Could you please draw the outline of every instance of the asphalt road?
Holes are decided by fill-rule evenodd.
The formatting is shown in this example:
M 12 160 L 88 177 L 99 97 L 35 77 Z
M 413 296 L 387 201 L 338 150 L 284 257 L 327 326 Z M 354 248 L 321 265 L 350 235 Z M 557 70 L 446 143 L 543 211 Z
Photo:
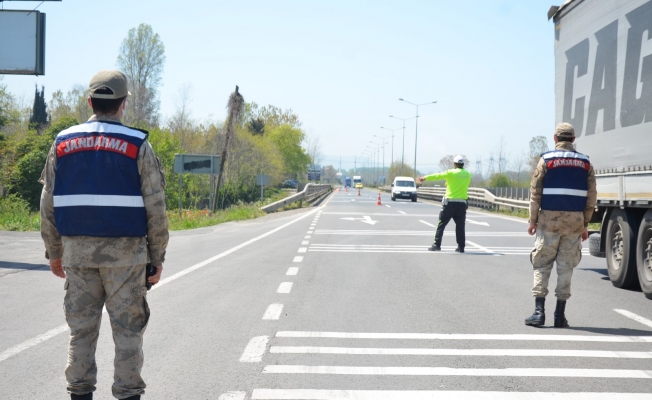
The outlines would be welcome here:
M 571 329 L 551 328 L 555 297 L 548 296 L 548 327 L 530 328 L 522 322 L 533 310 L 531 265 L 528 257 L 534 240 L 525 233 L 527 225 L 523 220 L 472 211 L 468 213 L 466 254 L 455 254 L 454 222 L 448 226 L 440 254 L 426 251 L 432 242 L 439 206 L 425 202 L 392 201 L 383 193 L 381 206 L 376 205 L 377 192 L 363 189 L 361 197 L 355 192 L 336 192 L 318 207 L 270 215 L 261 219 L 172 233 L 162 282 L 147 295 L 152 314 L 145 338 L 146 399 L 208 399 L 231 400 L 256 399 L 475 399 L 611 399 L 652 399 L 652 307 L 640 292 L 615 289 L 608 280 L 604 259 L 590 257 L 587 250 L 573 277 L 573 297 L 568 301 L 567 314 Z M 52 275 L 44 262 L 39 233 L 0 233 L 0 399 L 67 399 L 63 371 L 66 363 L 68 333 L 62 310 L 64 281 Z M 96 399 L 111 399 L 113 345 L 108 322 L 105 318 L 97 354 L 99 372 Z

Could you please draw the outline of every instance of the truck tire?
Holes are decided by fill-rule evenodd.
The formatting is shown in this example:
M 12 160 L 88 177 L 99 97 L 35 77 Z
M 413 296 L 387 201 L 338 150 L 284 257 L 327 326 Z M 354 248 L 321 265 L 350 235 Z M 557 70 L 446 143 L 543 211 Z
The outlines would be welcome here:
M 599 234 L 592 234 L 589 238 L 589 249 L 590 255 L 596 257 L 604 258 L 606 257 L 605 252 L 600 251 L 600 247 L 601 235 Z
M 636 288 L 638 285 L 638 277 L 636 263 L 636 235 L 638 224 L 633 213 L 629 211 L 620 209 L 614 209 L 608 222 L 606 234 L 607 234 L 605 247 L 608 272 L 611 281 L 614 286 L 618 288 Z
M 648 210 L 644 216 L 639 229 L 637 240 L 637 267 L 639 283 L 643 292 L 648 299 L 652 299 L 652 210 Z

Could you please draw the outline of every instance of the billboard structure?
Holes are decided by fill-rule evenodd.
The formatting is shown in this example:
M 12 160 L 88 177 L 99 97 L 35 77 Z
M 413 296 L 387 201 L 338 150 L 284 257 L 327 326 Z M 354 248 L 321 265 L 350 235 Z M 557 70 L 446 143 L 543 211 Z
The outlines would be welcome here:
M 0 10 L 0 74 L 29 75 L 45 75 L 45 37 L 46 15 L 38 11 L 26 10 Z

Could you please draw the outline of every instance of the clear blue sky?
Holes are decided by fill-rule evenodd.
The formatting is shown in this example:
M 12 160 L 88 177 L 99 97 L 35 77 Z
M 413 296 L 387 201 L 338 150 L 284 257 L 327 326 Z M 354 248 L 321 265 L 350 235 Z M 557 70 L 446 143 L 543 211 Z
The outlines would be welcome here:
M 343 167 L 352 167 L 354 157 L 361 154 L 374 135 L 390 135 L 379 127 L 400 128 L 401 122 L 387 116 L 414 117 L 415 108 L 397 100 L 403 98 L 414 103 L 439 102 L 420 109 L 417 167 L 423 172 L 435 171 L 440 158 L 447 154 L 467 154 L 472 172 L 479 157 L 486 167 L 490 152 L 496 153 L 499 140 L 504 136 L 511 157 L 527 149 L 530 138 L 537 135 L 553 136 L 554 124 L 554 102 L 553 25 L 546 17 L 547 9 L 562 0 L 426 0 L 230 1 L 112 1 L 66 0 L 44 3 L 38 10 L 47 13 L 46 76 L 5 76 L 4 81 L 13 93 L 32 99 L 34 84 L 45 85 L 47 100 L 56 89 L 68 90 L 76 82 L 86 85 L 97 70 L 114 68 L 119 47 L 128 30 L 143 22 L 151 25 L 164 41 L 167 56 L 160 95 L 163 118 L 172 114 L 178 89 L 187 82 L 192 85 L 192 114 L 197 120 L 224 118 L 226 99 L 237 83 L 246 100 L 295 110 L 309 135 L 319 135 L 324 156 L 322 163 L 338 166 L 341 154 Z M 414 163 L 414 119 L 407 122 L 405 141 L 406 163 Z M 4 2 L 4 9 L 32 9 L 39 2 Z M 401 158 L 401 131 L 395 131 L 394 158 Z M 385 162 L 389 164 L 391 145 L 385 146 Z

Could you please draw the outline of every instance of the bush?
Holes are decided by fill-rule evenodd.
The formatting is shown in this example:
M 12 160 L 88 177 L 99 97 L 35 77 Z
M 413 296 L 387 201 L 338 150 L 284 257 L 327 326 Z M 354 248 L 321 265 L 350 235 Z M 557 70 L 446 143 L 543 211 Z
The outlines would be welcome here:
M 18 159 L 12 174 L 9 192 L 17 195 L 21 198 L 26 201 L 31 210 L 38 210 L 40 201 L 42 186 L 38 181 L 45 164 L 49 150 L 55 138 L 58 133 L 77 123 L 75 119 L 67 117 L 57 120 L 41 135 L 34 131 L 30 131 L 26 137 L 17 146 L 17 153 Z
M 505 174 L 499 173 L 495 173 L 497 174 L 492 175 L 489 181 L 488 187 L 511 187 L 512 183 L 508 176 Z
M 0 230 L 19 231 L 36 231 L 40 229 L 40 214 L 31 212 L 28 202 L 14 194 L 12 194 L 4 198 L 0 198 Z

